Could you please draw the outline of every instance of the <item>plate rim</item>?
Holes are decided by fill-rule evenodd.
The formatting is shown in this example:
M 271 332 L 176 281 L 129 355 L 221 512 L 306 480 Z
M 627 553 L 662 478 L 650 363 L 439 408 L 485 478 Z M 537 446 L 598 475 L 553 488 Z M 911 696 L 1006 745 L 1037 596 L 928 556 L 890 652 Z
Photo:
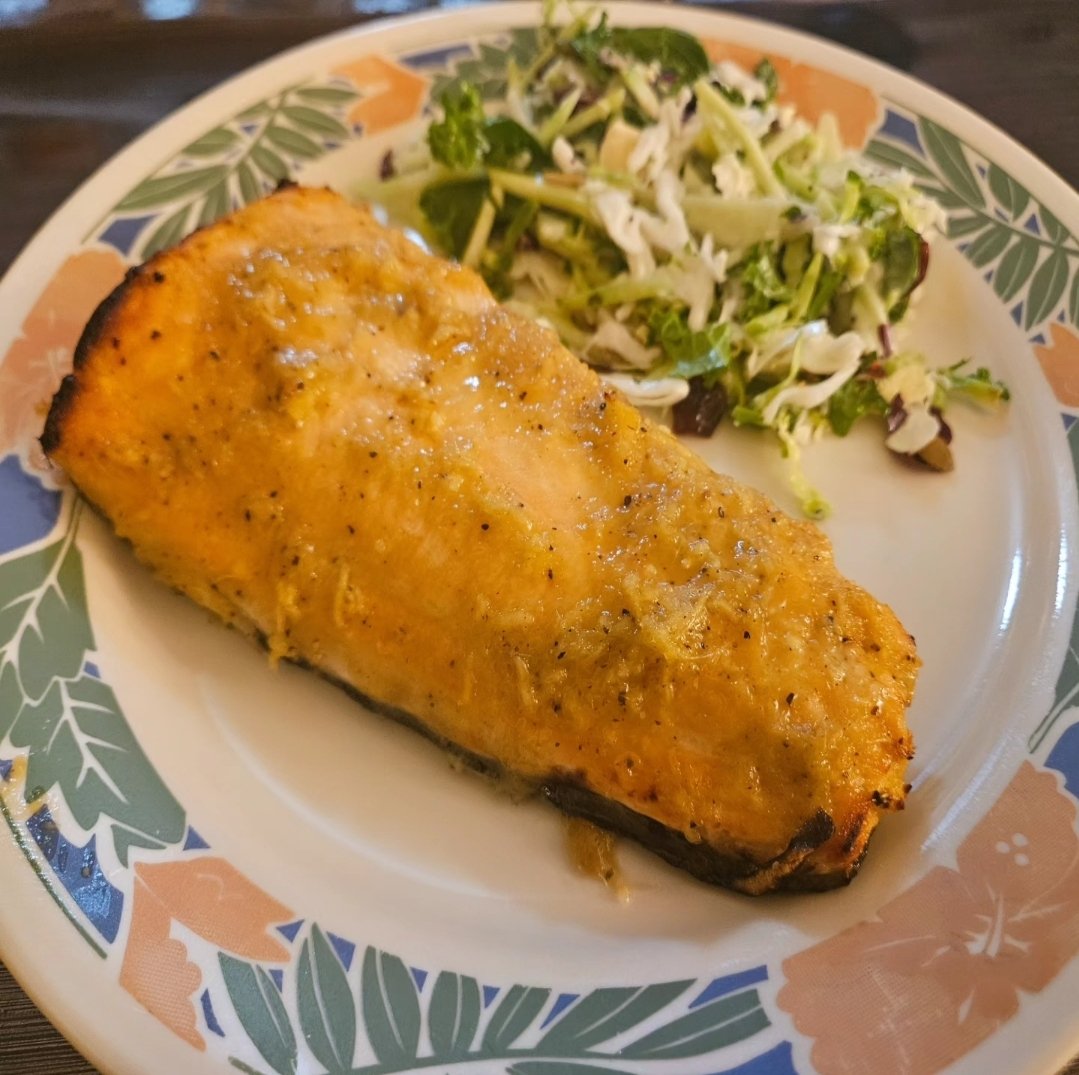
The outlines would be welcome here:
M 62 231 L 82 201 L 122 170 L 149 141 L 171 139 L 176 151 L 179 139 L 174 136 L 202 110 L 264 77 L 287 61 L 316 56 L 335 44 L 369 42 L 377 49 L 378 41 L 420 24 L 431 26 L 456 23 L 476 11 L 476 7 L 425 12 L 367 23 L 335 32 L 289 48 L 232 76 L 161 119 L 99 167 L 71 193 L 34 234 L 0 280 L 0 300 L 29 287 L 20 281 L 37 252 L 55 231 Z M 900 88 L 913 88 L 929 102 L 940 102 L 942 111 L 952 110 L 963 122 L 953 124 L 966 134 L 971 126 L 1004 148 L 1006 159 L 1022 161 L 1024 181 L 1032 176 L 1051 187 L 1051 194 L 1040 198 L 1056 207 L 1058 200 L 1070 206 L 1065 218 L 1079 220 L 1079 195 L 1065 180 L 1009 134 L 954 98 L 882 62 L 812 34 L 777 25 L 755 17 L 674 5 L 662 10 L 690 14 L 721 29 L 725 24 L 746 27 L 748 35 L 778 36 L 777 48 L 791 55 L 823 52 L 821 65 L 833 71 L 830 55 L 857 61 L 852 77 L 859 80 L 858 66 L 896 80 Z M 482 7 L 495 26 L 475 36 L 484 36 L 507 27 L 501 20 L 503 12 L 536 12 L 539 6 L 529 0 L 510 0 Z M 48 1006 L 38 1000 L 39 981 L 28 975 L 26 984 L 18 966 L 7 966 L 27 992 L 72 1041 L 74 1036 Z M 637 14 L 656 11 L 652 5 L 624 0 L 616 7 L 618 22 L 644 24 Z M 79 1048 L 93 1058 L 94 1051 L 82 1044 L 86 1035 L 79 1035 Z M 84 246 L 79 242 L 62 247 L 66 254 Z M 103 1064 L 116 1064 L 102 1051 Z M 4 932 L 0 932 L 0 956 L 4 949 Z M 1070 572 L 1074 590 L 1076 569 L 1072 564 Z M 1074 496 L 1068 503 L 1074 520 Z M 462 32 L 472 36 L 473 31 L 462 25 Z M 139 176 L 149 174 L 146 168 L 136 171 Z M 13 339 L 20 327 L 12 323 Z M 25 313 L 26 301 L 16 308 Z M 11 341 L 0 337 L 0 347 Z M 47 269 L 37 275 L 48 279 Z M 979 152 L 988 148 L 978 141 Z M 787 42 L 799 48 L 786 49 Z M 176 1040 L 165 1032 L 170 1043 Z

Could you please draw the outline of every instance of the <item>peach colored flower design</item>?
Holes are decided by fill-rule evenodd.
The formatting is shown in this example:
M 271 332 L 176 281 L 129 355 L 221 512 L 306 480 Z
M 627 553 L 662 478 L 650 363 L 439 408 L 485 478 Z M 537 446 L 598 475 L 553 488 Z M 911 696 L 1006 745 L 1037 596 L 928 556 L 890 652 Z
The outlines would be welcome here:
M 780 83 L 779 102 L 794 105 L 803 116 L 815 124 L 825 112 L 831 112 L 836 118 L 844 144 L 852 148 L 863 148 L 870 134 L 879 126 L 881 115 L 880 101 L 869 88 L 831 72 L 768 53 L 768 57 L 775 67 Z M 730 60 L 749 70 L 753 69 L 763 56 L 762 50 L 706 38 L 703 43 L 710 58 L 714 61 Z
M 64 374 L 70 370 L 74 348 L 83 328 L 96 306 L 122 279 L 126 265 L 114 251 L 91 249 L 74 254 L 65 261 L 39 297 L 23 322 L 21 333 L 11 344 L 0 367 L 0 457 L 14 450 L 33 461 L 29 446 L 40 433 L 46 406 Z
M 286 962 L 290 957 L 288 949 L 267 932 L 272 925 L 287 922 L 293 914 L 236 870 L 230 863 L 219 857 L 203 856 L 158 864 L 136 864 L 131 924 L 120 975 L 120 985 L 166 1026 L 196 1049 L 205 1050 L 205 1042 L 198 1029 L 193 996 L 203 980 L 201 970 L 189 960 L 186 944 L 170 935 L 175 920 L 219 949 L 252 960 Z
M 1068 407 L 1079 407 L 1079 335 L 1061 323 L 1053 323 L 1049 326 L 1050 344 L 1035 345 L 1034 350 L 1043 371 L 1059 402 Z
M 419 115 L 427 95 L 428 79 L 392 61 L 376 55 L 369 55 L 338 68 L 333 72 L 350 80 L 363 95 L 350 111 L 348 118 L 351 123 L 361 125 L 367 135 L 382 132 L 407 121 Z
M 151 1014 L 185 1041 L 199 1050 L 205 1050 L 205 1042 L 197 1028 L 196 1011 L 190 999 L 201 983 L 201 971 L 187 959 L 187 951 L 183 942 L 171 938 L 172 916 L 166 904 L 156 897 L 150 888 L 136 876 L 133 888 L 133 911 L 129 937 L 119 978 L 121 986 L 145 1007 Z
M 1000 798 L 958 849 L 956 869 L 939 867 L 879 910 L 877 919 L 859 924 L 786 960 L 783 966 L 788 980 L 777 998 L 801 1032 L 815 1040 L 811 1058 L 817 1070 L 828 1075 L 885 1071 L 921 1075 L 939 1071 L 989 1037 L 1018 1011 L 1022 993 L 1040 992 L 1079 951 L 1079 849 L 1073 800 L 1061 791 L 1058 775 L 1038 769 L 1025 762 Z

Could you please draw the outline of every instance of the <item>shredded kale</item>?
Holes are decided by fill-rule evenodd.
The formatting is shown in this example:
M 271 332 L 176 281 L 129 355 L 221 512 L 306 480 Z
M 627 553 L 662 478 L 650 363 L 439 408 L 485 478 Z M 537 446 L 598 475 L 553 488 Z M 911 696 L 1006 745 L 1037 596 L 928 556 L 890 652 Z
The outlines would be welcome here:
M 453 169 L 466 170 L 478 164 L 488 145 L 485 135 L 486 121 L 480 93 L 472 84 L 466 82 L 447 88 L 439 101 L 445 117 L 429 127 L 427 137 L 432 156 L 437 161 Z
M 742 91 L 734 87 L 728 85 L 718 80 L 713 80 L 712 85 L 728 102 L 737 107 L 744 107 L 746 104 L 746 99 Z
M 790 461 L 791 484 L 808 513 L 824 510 L 796 460 L 801 446 L 826 429 L 841 437 L 868 414 L 886 431 L 887 407 L 872 376 L 896 358 L 892 326 L 903 318 L 928 266 L 928 238 L 943 214 L 908 176 L 892 175 L 843 148 L 834 121 L 799 119 L 780 106 L 777 67 L 765 57 L 748 69 L 762 88 L 746 94 L 742 75 L 725 80 L 699 40 L 673 27 L 619 27 L 597 10 L 546 0 L 543 26 L 512 32 L 508 48 L 488 43 L 434 82 L 438 113 L 428 128 L 427 145 L 401 149 L 383 201 L 399 223 L 420 229 L 438 248 L 479 271 L 495 294 L 554 326 L 566 344 L 587 360 L 598 334 L 607 332 L 604 360 L 628 368 L 651 363 L 640 378 L 685 378 L 692 390 L 678 417 L 700 433 L 719 420 L 770 429 Z M 909 356 L 924 376 L 911 380 L 939 412 L 955 395 L 987 403 L 1008 399 L 1007 387 L 966 363 L 934 370 L 921 355 Z M 819 391 L 788 394 L 781 408 L 772 404 L 787 385 L 820 386 L 828 377 L 829 355 L 850 362 L 859 349 L 860 371 L 851 379 L 834 378 Z M 877 369 L 874 334 L 890 358 Z
M 812 321 L 822 318 L 827 318 L 834 299 L 845 279 L 841 272 L 826 268 L 822 271 L 812 298 L 807 308 L 805 316 L 807 321 Z
M 612 32 L 605 12 L 596 26 L 591 29 L 580 30 L 569 42 L 568 46 L 596 83 L 601 84 L 607 81 L 611 70 L 601 57 L 605 50 L 610 48 Z
M 489 194 L 489 181 L 485 178 L 465 178 L 448 180 L 427 186 L 420 195 L 420 207 L 435 235 L 440 246 L 455 257 L 460 258 L 465 250 L 481 208 Z
M 738 267 L 745 292 L 742 308 L 742 315 L 747 321 L 770 310 L 780 303 L 788 302 L 791 297 L 791 289 L 781 278 L 777 264 L 779 252 L 774 242 L 754 244 Z
M 689 84 L 708 73 L 711 65 L 703 47 L 697 39 L 688 33 L 668 27 L 654 28 L 629 28 L 617 27 L 612 32 L 612 42 L 615 49 L 644 63 L 658 63 L 663 74 L 673 77 L 677 86 Z
M 569 46 L 597 81 L 605 81 L 613 67 L 610 54 L 616 54 L 647 64 L 657 63 L 662 75 L 670 79 L 676 87 L 689 84 L 708 73 L 711 65 L 701 43 L 693 35 L 668 27 L 626 28 L 610 26 L 605 13 L 599 23 L 590 30 L 583 31 L 572 39 Z
M 536 203 L 508 196 L 498 216 L 498 225 L 505 224 L 498 248 L 490 251 L 481 263 L 480 272 L 497 298 L 505 298 L 513 291 L 509 274 L 521 240 L 532 224 L 538 210 Z
M 910 295 L 919 279 L 922 241 L 921 236 L 909 226 L 901 225 L 885 229 L 879 241 L 871 251 L 871 257 L 876 252 L 883 267 L 883 295 L 890 319 L 894 323 L 905 313 Z
M 486 147 L 483 152 L 483 163 L 489 167 L 502 168 L 513 168 L 526 171 L 551 166 L 550 155 L 531 133 L 513 119 L 506 117 L 496 117 L 487 121 L 483 128 L 483 136 Z
M 663 375 L 688 379 L 702 377 L 708 387 L 714 386 L 718 373 L 728 367 L 730 360 L 730 325 L 726 323 L 713 323 L 698 331 L 690 330 L 685 312 L 671 307 L 655 306 L 648 322 L 652 342 L 660 347 L 667 359 L 660 371 Z
M 428 130 L 428 142 L 433 159 L 456 171 L 466 171 L 482 164 L 490 167 L 530 169 L 548 167 L 551 162 L 549 154 L 532 134 L 512 118 L 501 116 L 486 118 L 478 89 L 467 81 L 448 87 L 439 100 L 443 113 L 443 120 L 431 124 Z
M 1002 381 L 995 379 L 987 368 L 980 367 L 972 373 L 963 373 L 964 368 L 969 365 L 969 360 L 963 360 L 938 372 L 937 376 L 946 392 L 962 395 L 982 403 L 994 403 L 1007 401 L 1011 398 L 1009 389 Z
M 741 427 L 762 428 L 768 428 L 760 409 L 746 404 L 737 404 L 731 411 L 731 416 L 735 425 Z
M 828 422 L 833 432 L 842 437 L 847 435 L 857 420 L 868 415 L 884 416 L 887 412 L 888 404 L 881 396 L 874 381 L 865 377 L 854 377 L 841 386 L 829 399 L 827 413 Z

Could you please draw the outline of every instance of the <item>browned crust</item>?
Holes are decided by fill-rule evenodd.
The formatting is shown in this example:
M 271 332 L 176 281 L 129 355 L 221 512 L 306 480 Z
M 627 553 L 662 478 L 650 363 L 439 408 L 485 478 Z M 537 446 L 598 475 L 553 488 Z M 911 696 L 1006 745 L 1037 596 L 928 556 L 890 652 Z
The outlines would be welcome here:
M 578 780 L 561 776 L 544 782 L 541 789 L 546 798 L 568 815 L 582 818 L 631 838 L 672 865 L 703 881 L 753 895 L 769 891 L 803 891 L 835 888 L 849 882 L 857 868 L 857 862 L 849 872 L 839 871 L 821 874 L 801 869 L 802 864 L 813 851 L 827 843 L 836 830 L 832 818 L 820 809 L 801 826 L 783 852 L 768 862 L 759 863 L 743 855 L 703 842 L 690 842 L 685 835 L 594 792 Z
M 142 264 L 128 269 L 123 279 L 98 305 L 85 326 L 74 351 L 73 372 L 65 376 L 53 398 L 39 442 L 46 455 L 51 455 L 61 444 L 64 423 L 78 395 L 78 374 L 87 364 L 93 352 L 108 336 L 112 319 L 120 313 L 130 291 L 137 285 L 147 280 L 162 284 L 166 277 L 153 266 L 170 251 L 162 251 Z M 268 198 L 296 187 L 296 182 L 283 178 Z M 206 225 L 194 230 L 179 243 L 177 249 L 187 245 L 196 234 L 214 225 Z
M 63 379 L 52 400 L 43 431 L 39 440 L 45 454 L 49 456 L 60 446 L 63 427 L 68 416 L 74 405 L 79 389 L 78 377 L 73 373 L 69 373 Z
M 146 266 L 139 266 L 129 270 L 122 281 L 99 303 L 83 330 L 74 352 L 73 371 L 64 377 L 51 403 L 42 434 L 39 439 L 45 455 L 51 455 L 61 444 L 64 424 L 79 394 L 79 372 L 87 365 L 92 354 L 107 336 L 111 321 L 121 310 L 129 292 L 145 270 Z

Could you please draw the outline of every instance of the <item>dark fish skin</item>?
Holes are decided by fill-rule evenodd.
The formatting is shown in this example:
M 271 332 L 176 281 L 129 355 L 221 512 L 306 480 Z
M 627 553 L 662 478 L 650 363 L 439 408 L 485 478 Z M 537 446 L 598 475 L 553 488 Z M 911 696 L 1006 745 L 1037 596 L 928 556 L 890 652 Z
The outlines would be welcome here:
M 580 818 L 624 837 L 630 838 L 673 866 L 706 883 L 753 895 L 771 891 L 794 892 L 820 892 L 847 885 L 857 872 L 865 855 L 865 844 L 858 860 L 852 860 L 847 874 L 835 869 L 824 874 L 802 865 L 813 850 L 825 844 L 834 835 L 835 826 L 827 813 L 818 810 L 792 838 L 789 846 L 771 862 L 762 864 L 705 843 L 691 844 L 678 832 L 589 789 L 584 776 L 567 773 L 552 773 L 533 788 L 567 816 Z M 415 715 L 365 696 L 347 683 L 331 680 L 362 705 L 419 733 L 439 747 L 464 762 L 474 772 L 497 783 L 508 780 L 516 790 L 520 782 L 496 760 L 469 752 L 439 735 Z

